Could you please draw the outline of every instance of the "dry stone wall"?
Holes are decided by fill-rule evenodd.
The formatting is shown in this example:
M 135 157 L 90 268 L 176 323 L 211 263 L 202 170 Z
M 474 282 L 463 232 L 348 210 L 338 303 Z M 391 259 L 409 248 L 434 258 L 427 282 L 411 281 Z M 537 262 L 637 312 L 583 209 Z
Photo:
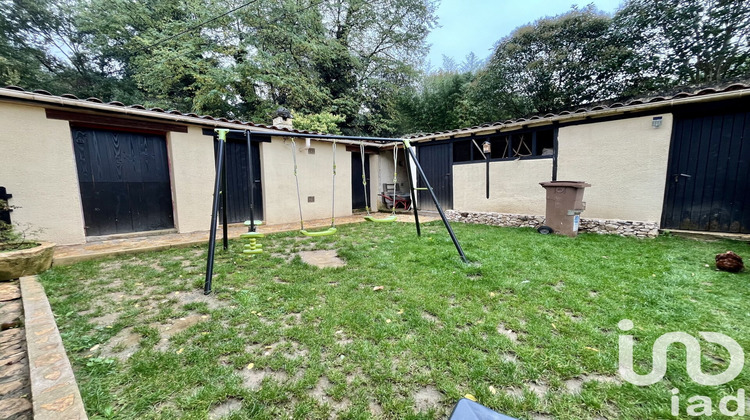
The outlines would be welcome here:
M 469 223 L 511 227 L 528 227 L 535 228 L 544 224 L 545 216 L 511 214 L 490 212 L 466 212 L 454 210 L 447 210 L 446 215 L 450 221 L 455 222 Z M 653 222 L 594 219 L 581 218 L 579 232 L 588 232 L 604 234 L 614 234 L 622 236 L 630 236 L 642 238 L 656 237 L 659 233 L 659 223 Z

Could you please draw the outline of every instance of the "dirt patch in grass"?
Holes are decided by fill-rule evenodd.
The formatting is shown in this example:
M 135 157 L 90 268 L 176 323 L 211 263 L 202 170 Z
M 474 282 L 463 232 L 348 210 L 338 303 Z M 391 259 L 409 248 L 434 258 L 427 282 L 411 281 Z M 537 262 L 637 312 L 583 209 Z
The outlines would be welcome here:
M 242 401 L 237 399 L 231 398 L 210 410 L 208 417 L 211 420 L 217 420 L 227 416 L 233 412 L 239 410 L 242 406 Z
M 264 379 L 268 378 L 282 384 L 288 380 L 288 376 L 285 372 L 279 371 L 274 371 L 270 369 L 243 369 L 240 374 L 243 381 L 243 386 L 251 390 L 256 390 L 260 389 Z
M 347 337 L 345 333 L 341 330 L 339 330 L 335 332 L 336 345 L 337 344 L 343 346 L 345 346 L 352 343 L 353 341 L 351 338 Z
M 593 381 L 605 384 L 611 384 L 620 385 L 621 381 L 618 377 L 596 374 L 589 374 L 567 380 L 564 383 L 565 390 L 571 394 L 580 394 L 585 383 Z
M 123 361 L 128 360 L 139 348 L 139 344 L 141 339 L 141 335 L 134 332 L 131 326 L 120 331 L 101 347 L 101 355 L 108 358 L 114 358 Z
M 421 317 L 425 320 L 434 323 L 439 323 L 440 321 L 438 317 L 428 312 L 424 311 L 421 313 Z
M 330 382 L 327 377 L 323 376 L 324 377 L 320 378 L 315 387 L 311 390 L 309 394 L 316 400 L 324 404 L 329 400 L 326 395 L 326 391 L 330 386 Z
M 307 264 L 316 266 L 320 268 L 341 267 L 345 266 L 346 262 L 340 258 L 335 250 L 318 250 L 314 251 L 302 251 L 298 253 L 303 262 Z
M 157 350 L 164 351 L 168 348 L 170 338 L 179 333 L 202 321 L 206 320 L 210 317 L 207 315 L 198 315 L 196 314 L 174 320 L 171 320 L 167 323 L 152 324 L 158 331 L 161 338 L 156 347 Z
M 497 330 L 498 333 L 505 336 L 513 343 L 518 343 L 518 333 L 512 330 L 506 328 L 504 324 L 502 323 L 498 325 Z
M 118 270 L 122 267 L 122 262 L 118 261 L 109 261 L 111 262 L 102 263 L 99 267 L 102 273 L 106 273 Z
M 177 291 L 170 293 L 165 297 L 168 299 L 175 299 L 182 305 L 197 303 L 206 303 L 209 309 L 213 310 L 223 307 L 221 301 L 216 298 L 214 294 L 206 295 L 200 290 L 192 290 L 190 291 Z
M 517 387 L 509 387 L 504 390 L 505 393 L 510 396 L 516 398 L 520 399 L 523 398 L 523 390 Z
M 428 386 L 418 390 L 414 396 L 415 403 L 415 407 L 418 412 L 425 411 L 434 408 L 439 408 L 443 396 L 441 392 L 433 386 Z
M 565 314 L 572 322 L 579 322 L 582 320 L 581 316 L 575 314 L 571 311 L 567 310 L 566 309 Z
M 371 414 L 376 417 L 382 416 L 384 413 L 384 411 L 382 407 L 378 402 L 374 401 L 370 401 L 368 405 L 368 408 Z
M 544 398 L 549 390 L 549 386 L 544 383 L 540 382 L 531 382 L 526 384 L 527 388 L 536 395 L 540 399 Z
M 517 364 L 518 363 L 518 359 L 515 353 L 509 352 L 501 354 L 501 360 L 505 361 L 505 362 Z
M 111 312 L 113 313 L 108 313 L 101 316 L 90 319 L 90 322 L 99 326 L 104 327 L 113 325 L 119 318 L 120 314 L 119 312 Z

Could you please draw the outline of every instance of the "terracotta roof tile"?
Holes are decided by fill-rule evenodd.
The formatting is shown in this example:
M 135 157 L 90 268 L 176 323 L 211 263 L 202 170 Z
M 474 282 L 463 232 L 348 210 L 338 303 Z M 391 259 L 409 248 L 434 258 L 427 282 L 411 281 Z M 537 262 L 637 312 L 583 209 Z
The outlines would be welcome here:
M 95 103 L 109 106 L 116 107 L 113 111 L 123 107 L 155 113 L 154 118 L 165 118 L 159 114 L 165 114 L 182 116 L 197 119 L 202 119 L 208 121 L 215 121 L 234 124 L 280 131 L 304 134 L 326 134 L 311 131 L 290 129 L 264 124 L 258 124 L 235 119 L 231 120 L 224 117 L 216 117 L 208 115 L 199 116 L 198 114 L 192 112 L 188 113 L 184 113 L 178 110 L 170 110 L 166 111 L 158 107 L 147 108 L 139 104 L 126 105 L 118 101 L 112 101 L 105 104 L 101 99 L 94 97 L 90 97 L 82 100 L 75 95 L 66 93 L 56 97 L 74 101 Z M 32 91 L 28 91 L 19 86 L 9 85 L 3 88 L 10 90 L 54 97 L 56 96 L 47 91 L 41 89 Z M 35 100 L 32 96 L 29 100 Z

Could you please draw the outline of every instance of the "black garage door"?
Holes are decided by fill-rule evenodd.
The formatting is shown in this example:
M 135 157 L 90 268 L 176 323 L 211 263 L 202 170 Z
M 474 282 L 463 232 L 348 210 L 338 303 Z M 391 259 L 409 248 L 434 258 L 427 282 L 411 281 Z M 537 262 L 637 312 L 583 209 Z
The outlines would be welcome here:
M 240 223 L 250 219 L 249 180 L 249 171 L 247 145 L 246 140 L 229 138 L 226 143 L 226 150 L 225 148 L 227 172 L 227 218 L 229 223 Z M 263 211 L 260 154 L 259 141 L 252 141 L 253 161 L 253 179 L 255 184 L 254 195 L 254 216 L 256 220 L 263 220 Z M 218 152 L 218 141 L 214 141 L 215 158 Z M 259 140 L 261 136 L 254 136 L 254 140 Z
M 748 104 L 740 104 L 732 112 L 710 113 L 705 110 L 699 113 L 676 115 L 670 152 L 662 226 L 667 228 L 717 232 L 750 233 L 750 136 L 750 113 Z
M 164 135 L 136 133 L 77 127 L 72 129 L 73 140 L 87 236 L 93 236 L 174 228 L 172 201 L 166 144 Z
M 452 143 L 440 143 L 433 145 L 419 145 L 417 148 L 420 164 L 442 208 L 445 210 L 453 208 L 452 150 Z M 418 192 L 419 208 L 425 210 L 437 210 L 431 197 L 428 191 L 422 190 Z M 418 187 L 425 187 L 420 177 Z

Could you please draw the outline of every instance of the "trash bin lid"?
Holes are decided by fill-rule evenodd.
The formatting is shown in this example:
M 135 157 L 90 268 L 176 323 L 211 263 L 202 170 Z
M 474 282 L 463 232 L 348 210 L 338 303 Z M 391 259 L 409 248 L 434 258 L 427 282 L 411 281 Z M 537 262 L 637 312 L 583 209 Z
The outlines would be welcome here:
M 581 181 L 551 181 L 547 182 L 541 182 L 540 185 L 545 188 L 550 187 L 565 187 L 582 188 L 591 187 L 591 184 Z

